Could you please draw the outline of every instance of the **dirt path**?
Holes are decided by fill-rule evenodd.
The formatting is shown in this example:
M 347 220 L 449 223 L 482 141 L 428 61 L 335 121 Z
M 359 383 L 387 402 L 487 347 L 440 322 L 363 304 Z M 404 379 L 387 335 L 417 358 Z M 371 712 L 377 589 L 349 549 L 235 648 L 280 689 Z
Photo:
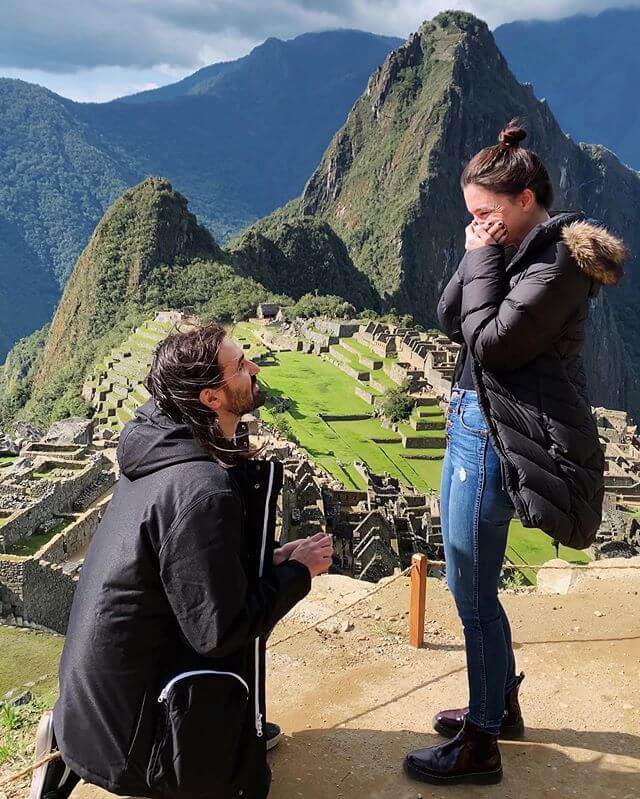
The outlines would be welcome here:
M 640 799 L 640 583 L 621 580 L 593 580 L 576 593 L 561 597 L 532 594 L 505 594 L 502 599 L 512 622 L 518 668 L 527 674 L 520 696 L 527 726 L 526 740 L 501 744 L 505 777 L 500 786 L 434 788 L 411 781 L 402 774 L 401 763 L 406 751 L 441 741 L 431 728 L 431 716 L 439 709 L 467 703 L 465 660 L 460 628 L 449 593 L 439 581 L 428 580 L 427 648 L 415 652 L 405 642 L 408 581 L 404 578 L 343 617 L 355 625 L 351 631 L 310 631 L 272 650 L 269 657 L 270 717 L 281 725 L 287 737 L 270 757 L 274 774 L 271 799 L 362 797 L 369 799 L 414 799 L 422 797 L 488 797 Z M 312 595 L 274 632 L 276 640 L 356 598 L 366 587 L 342 577 L 317 580 Z M 106 799 L 107 794 L 84 784 L 73 794 L 76 799 Z

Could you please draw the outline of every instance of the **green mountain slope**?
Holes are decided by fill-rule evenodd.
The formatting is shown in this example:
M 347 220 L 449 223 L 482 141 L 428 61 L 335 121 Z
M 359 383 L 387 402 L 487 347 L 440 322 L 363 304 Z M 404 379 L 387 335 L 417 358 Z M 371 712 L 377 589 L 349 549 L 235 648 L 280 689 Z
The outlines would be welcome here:
M 131 175 L 123 163 L 118 163 L 109 152 L 109 148 L 69 112 L 66 101 L 45 89 L 24 82 L 0 79 L 0 357 L 17 338 L 25 335 L 49 320 L 71 261 L 79 254 L 102 211 L 131 181 Z
M 293 203 L 257 223 L 228 246 L 235 271 L 242 275 L 255 278 L 272 291 L 282 291 L 297 299 L 306 293 L 332 294 L 347 298 L 359 308 L 379 309 L 380 300 L 376 290 L 367 276 L 355 268 L 343 242 L 329 225 L 321 219 L 300 218 L 297 203 Z
M 193 306 L 202 317 L 229 320 L 248 314 L 258 302 L 285 299 L 267 290 L 256 281 L 237 275 L 211 236 L 188 210 L 186 201 L 165 179 L 151 178 L 123 194 L 108 210 L 76 264 L 50 325 L 17 343 L 8 356 L 0 378 L 0 426 L 4 426 L 17 416 L 47 425 L 54 419 L 88 410 L 81 394 L 83 381 L 95 364 L 129 335 L 131 330 L 163 308 Z
M 284 41 L 270 39 L 242 59 L 205 68 L 177 84 L 105 104 L 74 103 L 40 87 L 16 80 L 0 79 L 0 345 L 0 359 L 15 340 L 47 322 L 74 263 L 106 208 L 126 189 L 150 175 L 163 174 L 188 197 L 200 219 L 218 239 L 224 239 L 300 193 L 309 174 L 366 83 L 369 74 L 401 40 L 355 31 L 331 31 Z
M 495 142 L 499 129 L 513 116 L 523 117 L 530 133 L 526 144 L 544 154 L 558 193 L 554 211 L 581 208 L 621 233 L 634 253 L 640 244 L 640 181 L 637 174 L 623 166 L 610 152 L 598 146 L 578 145 L 563 133 L 545 101 L 538 101 L 530 87 L 517 83 L 485 23 L 464 12 L 447 12 L 426 23 L 373 74 L 366 89 L 326 151 L 319 166 L 307 183 L 300 205 L 300 217 L 326 221 L 344 242 L 354 266 L 369 278 L 387 306 L 410 314 L 429 327 L 437 324 L 435 310 L 440 291 L 462 255 L 467 215 L 458 179 L 466 161 L 481 147 Z M 625 351 L 619 330 L 626 317 L 618 306 L 638 293 L 637 263 L 630 263 L 626 290 L 605 291 L 593 311 L 594 326 L 606 337 L 597 339 L 587 354 L 594 403 L 617 407 L 640 408 L 640 399 L 635 376 L 640 360 L 634 360 L 635 341 Z M 613 356 L 605 360 L 602 356 L 603 347 Z
M 88 410 L 82 395 L 83 382 L 109 353 L 118 352 L 131 332 L 162 309 L 190 307 L 202 318 L 228 322 L 249 317 L 260 302 L 290 303 L 306 294 L 336 295 L 340 289 L 370 308 L 376 305 L 377 297 L 366 278 L 352 266 L 342 244 L 325 223 L 296 222 L 294 231 L 287 222 L 265 224 L 262 233 L 239 238 L 230 249 L 223 251 L 187 207 L 187 200 L 163 178 L 149 178 L 126 192 L 107 210 L 73 269 L 51 323 L 15 344 L 0 372 L 0 428 L 19 416 L 47 426 L 52 420 Z M 308 252 L 318 256 L 315 269 L 307 269 L 304 258 Z M 121 416 L 126 411 L 113 407 Z

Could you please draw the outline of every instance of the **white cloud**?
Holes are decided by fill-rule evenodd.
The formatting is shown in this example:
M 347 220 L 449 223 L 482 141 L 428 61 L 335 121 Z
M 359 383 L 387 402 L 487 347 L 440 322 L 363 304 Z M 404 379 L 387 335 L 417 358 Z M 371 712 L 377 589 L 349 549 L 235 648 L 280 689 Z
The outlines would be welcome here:
M 80 102 L 103 102 L 127 95 L 155 88 L 183 77 L 191 71 L 189 69 L 168 77 L 156 70 L 129 70 L 116 67 L 102 67 L 84 71 L 71 73 L 51 73 L 40 70 L 2 69 L 2 77 L 15 78 L 43 86 L 64 97 Z
M 2 23 L 0 27 L 0 75 L 12 75 L 39 82 L 64 95 L 79 99 L 107 99 L 176 80 L 206 64 L 237 58 L 268 37 L 289 38 L 308 31 L 350 27 L 378 33 L 406 36 L 443 9 L 454 8 L 467 10 L 486 20 L 491 27 L 516 19 L 551 19 L 578 13 L 596 13 L 610 7 L 640 7 L 640 0 L 520 0 L 519 4 L 498 0 L 110 0 L 107 4 L 73 0 L 2 0 Z
M 481 16 L 492 26 L 515 19 L 559 17 L 581 12 L 597 12 L 613 5 L 640 6 L 640 0 L 617 3 L 613 0 L 522 0 L 517 5 L 501 0 L 333 0 L 111 0 L 107 3 L 93 3 L 81 0 L 3 0 L 0 33 L 0 66 L 50 71 L 69 72 L 101 66 L 149 68 L 159 63 L 188 68 L 200 65 L 201 54 L 221 52 L 228 58 L 235 57 L 269 36 L 288 38 L 304 32 L 335 27 L 355 27 L 379 33 L 407 35 L 424 20 L 447 8 L 464 9 Z

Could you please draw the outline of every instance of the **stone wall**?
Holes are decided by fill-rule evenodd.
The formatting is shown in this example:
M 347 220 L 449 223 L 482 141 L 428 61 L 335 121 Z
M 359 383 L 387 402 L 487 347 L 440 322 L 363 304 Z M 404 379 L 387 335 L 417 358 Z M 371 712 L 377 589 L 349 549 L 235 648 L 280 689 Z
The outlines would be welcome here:
M 56 516 L 61 516 L 71 511 L 76 498 L 99 478 L 108 462 L 103 455 L 99 455 L 94 461 L 76 475 L 70 478 L 48 482 L 45 486 L 43 495 L 35 502 L 23 510 L 16 512 L 0 529 L 0 552 L 5 550 L 14 544 L 37 531 L 40 527 L 49 522 Z
M 70 525 L 53 538 L 36 554 L 37 558 L 45 560 L 51 563 L 60 563 L 85 550 L 94 534 L 106 506 L 110 500 L 108 499 L 82 514 L 76 514 L 75 519 Z
M 58 499 L 55 489 L 55 484 L 51 483 L 50 489 L 32 505 L 13 514 L 0 529 L 0 552 L 4 552 L 14 544 L 31 535 L 44 525 L 51 521 L 57 513 L 58 505 Z
M 361 327 L 361 323 L 357 321 L 334 320 L 319 318 L 314 321 L 317 329 L 335 337 L 343 338 L 350 337 L 357 333 Z
M 0 555 L 0 613 L 3 617 L 7 616 L 22 615 L 23 591 L 23 578 L 24 566 L 27 559 L 18 556 Z
M 64 573 L 62 566 L 52 564 L 42 561 L 30 560 L 25 566 L 23 609 L 23 620 L 62 634 L 66 633 L 70 611 L 78 577 Z
M 0 554 L 0 614 L 10 622 L 21 625 L 41 627 L 65 634 L 78 575 L 65 572 L 64 561 L 84 550 L 91 540 L 108 500 L 103 503 L 81 515 L 73 524 L 56 536 L 33 557 L 22 557 Z

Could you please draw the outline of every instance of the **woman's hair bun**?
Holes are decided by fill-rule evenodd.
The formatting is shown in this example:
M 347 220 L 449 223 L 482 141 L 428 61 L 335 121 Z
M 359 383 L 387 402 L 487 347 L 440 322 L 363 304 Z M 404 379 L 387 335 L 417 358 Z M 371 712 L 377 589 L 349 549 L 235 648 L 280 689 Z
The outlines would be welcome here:
M 526 131 L 521 127 L 517 120 L 512 120 L 500 131 L 499 140 L 503 145 L 508 146 L 517 147 L 521 141 L 525 139 L 527 135 Z

